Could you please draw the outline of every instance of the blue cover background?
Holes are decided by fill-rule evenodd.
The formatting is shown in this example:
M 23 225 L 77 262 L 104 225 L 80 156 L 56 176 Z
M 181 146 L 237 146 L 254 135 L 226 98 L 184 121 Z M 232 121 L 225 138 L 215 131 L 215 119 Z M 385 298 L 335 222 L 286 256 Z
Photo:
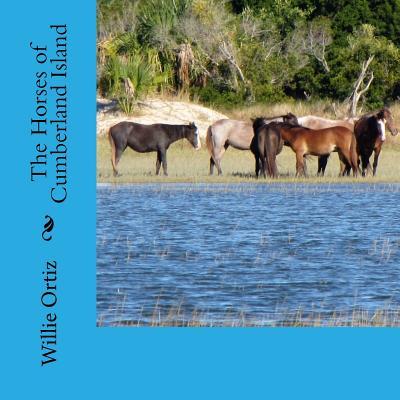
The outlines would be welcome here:
M 262 329 L 96 328 L 95 255 L 96 168 L 95 163 L 95 95 L 96 61 L 95 0 L 81 2 L 23 1 L 3 4 L 1 31 L 2 123 L 2 177 L 4 181 L 1 198 L 2 232 L 2 303 L 3 307 L 0 397 L 4 399 L 75 398 L 116 398 L 120 396 L 137 399 L 250 398 L 306 398 L 398 398 L 399 329 Z M 28 124 L 33 113 L 34 73 L 37 69 L 28 42 L 50 43 L 48 24 L 67 23 L 69 46 L 69 198 L 63 206 L 50 206 L 47 189 L 48 182 L 41 185 L 29 183 L 29 162 L 34 152 Z M 40 367 L 40 345 L 39 332 L 44 313 L 40 301 L 42 286 L 41 273 L 44 262 L 53 258 L 59 261 L 58 282 L 58 362 L 46 367 Z M 45 214 L 56 216 L 55 238 L 50 246 L 45 246 L 40 236 Z

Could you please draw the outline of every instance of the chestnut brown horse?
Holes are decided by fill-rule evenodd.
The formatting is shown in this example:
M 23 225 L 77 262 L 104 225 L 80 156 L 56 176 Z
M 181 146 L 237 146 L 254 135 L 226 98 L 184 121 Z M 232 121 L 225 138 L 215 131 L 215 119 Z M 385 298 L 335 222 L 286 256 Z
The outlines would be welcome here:
M 289 146 L 296 154 L 296 176 L 306 175 L 304 161 L 304 157 L 308 155 L 320 156 L 329 155 L 332 151 L 337 151 L 341 162 L 343 166 L 341 169 L 341 175 L 345 174 L 345 167 L 349 166 L 353 171 L 353 175 L 356 176 L 358 171 L 357 162 L 356 142 L 355 137 L 352 131 L 344 127 L 338 126 L 322 129 L 314 130 L 297 125 L 293 125 L 288 123 L 276 123 L 285 145 Z
M 217 121 L 207 129 L 206 140 L 206 144 L 210 154 L 210 175 L 212 175 L 214 170 L 214 165 L 216 165 L 218 171 L 218 175 L 222 175 L 221 160 L 226 150 L 230 146 L 240 150 L 249 150 L 254 134 L 252 123 L 251 121 L 244 121 L 228 119 L 223 119 Z M 283 121 L 282 115 L 277 117 L 268 118 L 269 121 Z
M 385 127 L 387 127 L 393 136 L 397 136 L 398 132 L 394 125 L 394 121 L 390 111 L 386 106 L 383 109 L 375 113 L 362 116 L 355 124 L 354 132 L 357 140 L 357 151 L 358 155 L 361 159 L 361 171 L 363 176 L 366 176 L 366 171 L 371 169 L 369 160 L 373 152 L 374 154 L 373 169 L 373 174 L 375 177 L 377 168 L 379 156 L 382 148 L 382 146 L 386 139 L 385 132 Z
M 310 115 L 306 116 L 300 117 L 298 119 L 299 125 L 315 130 L 327 128 L 337 126 L 342 126 L 354 131 L 355 118 L 349 118 L 341 120 L 336 120 L 328 119 Z M 329 155 L 318 156 L 318 169 L 317 174 L 323 176 L 328 162 Z
M 260 161 L 264 179 L 267 175 L 275 179 L 278 175 L 278 171 L 276 163 L 276 157 L 282 150 L 284 143 L 279 130 L 276 125 L 277 123 L 261 117 L 253 120 L 253 124 L 254 136 L 251 143 L 250 148 L 255 157 L 255 168 L 256 178 L 258 178 L 260 169 Z M 289 112 L 286 116 L 282 116 L 283 121 L 291 124 L 298 125 L 297 117 Z

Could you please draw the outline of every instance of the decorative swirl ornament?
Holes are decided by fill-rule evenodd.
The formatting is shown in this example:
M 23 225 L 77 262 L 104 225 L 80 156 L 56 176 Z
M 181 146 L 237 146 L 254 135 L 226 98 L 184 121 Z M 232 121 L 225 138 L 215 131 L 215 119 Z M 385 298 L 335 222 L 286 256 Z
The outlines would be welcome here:
M 44 229 L 42 233 L 42 236 L 43 240 L 48 241 L 49 241 L 52 239 L 52 235 L 49 235 L 49 233 L 53 230 L 54 226 L 54 222 L 53 218 L 48 215 L 45 216 L 46 220 L 46 221 L 44 225 Z

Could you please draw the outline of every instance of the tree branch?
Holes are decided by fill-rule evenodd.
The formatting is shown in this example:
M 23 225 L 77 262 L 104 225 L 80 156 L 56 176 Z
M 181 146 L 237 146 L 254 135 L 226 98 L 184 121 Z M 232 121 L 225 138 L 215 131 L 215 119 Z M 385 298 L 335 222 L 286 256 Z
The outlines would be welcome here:
M 222 41 L 219 47 L 223 55 L 224 55 L 228 62 L 232 63 L 231 64 L 236 70 L 241 80 L 246 85 L 246 81 L 243 73 L 241 69 L 237 63 L 233 55 L 229 50 L 225 41 Z
M 368 59 L 362 63 L 361 70 L 359 75 L 353 86 L 353 90 L 351 95 L 349 96 L 348 100 L 350 104 L 349 107 L 349 113 L 352 118 L 356 115 L 357 105 L 361 97 L 366 93 L 370 86 L 374 78 L 373 70 L 371 73 L 368 81 L 362 89 L 360 89 L 363 84 L 367 74 L 368 69 L 370 65 L 374 58 L 374 55 L 370 55 Z

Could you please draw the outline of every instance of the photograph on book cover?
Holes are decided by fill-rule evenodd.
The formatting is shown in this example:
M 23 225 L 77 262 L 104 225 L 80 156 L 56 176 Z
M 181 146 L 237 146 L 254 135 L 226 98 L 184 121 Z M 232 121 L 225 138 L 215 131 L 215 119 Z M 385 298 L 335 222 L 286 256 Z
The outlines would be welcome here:
M 362 11 L 332 2 L 311 1 L 191 0 L 97 0 L 97 140 L 96 321 L 98 327 L 128 326 L 133 327 L 391 327 L 400 325 L 400 217 L 398 210 L 400 187 L 400 61 L 400 5 L 391 1 L 392 12 L 364 0 Z
M 329 2 L 288 0 L 251 2 L 198 0 L 86 1 L 82 3 L 45 1 L 5 2 L 0 27 L 3 39 L 3 125 L 2 260 L 3 337 L 1 397 L 6 399 L 77 398 L 199 399 L 322 398 L 390 398 L 396 391 L 399 329 L 302 329 L 309 326 L 397 326 L 399 243 L 397 204 L 399 136 L 391 135 L 399 128 L 397 34 L 398 13 L 351 6 L 351 24 L 344 25 L 346 15 Z M 288 134 L 302 130 L 306 114 L 335 121 L 349 119 L 354 88 L 359 95 L 354 116 L 386 114 L 377 136 L 383 144 L 376 174 L 352 176 L 338 177 L 342 157 L 345 172 L 349 169 L 345 144 L 337 142 L 338 151 L 327 162 L 325 174 L 318 176 L 318 156 L 307 155 L 307 177 L 302 177 L 301 158 L 297 178 L 295 148 Z M 329 71 L 295 39 L 305 40 L 310 31 L 329 24 L 325 57 Z M 269 156 L 254 147 L 264 137 Z M 253 152 L 249 148 L 255 134 L 251 118 L 258 118 Z M 132 148 L 125 149 L 119 161 L 124 135 Z M 261 170 L 256 180 L 254 166 L 257 158 Z M 352 136 L 339 128 L 344 141 Z M 158 150 L 140 153 L 144 146 Z M 306 146 L 315 145 L 317 133 Z M 366 74 L 358 80 L 364 63 Z M 179 139 L 167 148 L 167 141 Z

